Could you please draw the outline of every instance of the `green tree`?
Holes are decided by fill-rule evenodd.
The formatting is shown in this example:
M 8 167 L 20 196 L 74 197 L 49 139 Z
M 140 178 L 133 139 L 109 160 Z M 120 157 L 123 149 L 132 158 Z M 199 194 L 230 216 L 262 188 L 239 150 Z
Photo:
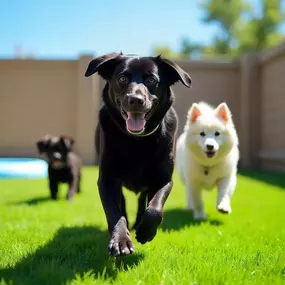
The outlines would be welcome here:
M 233 57 L 251 51 L 260 51 L 278 45 L 285 39 L 284 35 L 280 31 L 280 26 L 285 22 L 285 11 L 282 10 L 281 0 L 262 0 L 255 6 L 250 5 L 248 0 L 202 0 L 201 7 L 204 12 L 204 16 L 201 20 L 206 24 L 215 24 L 217 28 L 217 32 L 214 36 L 210 45 L 204 47 L 194 43 L 184 37 L 181 41 L 181 46 L 179 51 L 175 52 L 166 47 L 157 47 L 154 51 L 155 54 L 162 54 L 168 57 L 176 58 L 189 58 L 193 57 L 197 54 L 207 56 L 227 55 Z M 257 17 L 256 12 L 261 5 L 261 13 Z
M 214 36 L 212 45 L 204 49 L 204 53 L 208 54 L 212 54 L 229 55 L 233 54 L 235 49 L 237 45 L 237 40 L 238 28 L 241 19 L 243 15 L 250 11 L 251 7 L 245 0 L 206 0 L 201 3 L 201 6 L 205 14 L 205 15 L 202 19 L 203 22 L 207 24 L 216 24 L 218 28 L 218 33 Z
M 178 52 L 176 52 L 165 46 L 156 46 L 153 50 L 153 54 L 157 55 L 161 54 L 166 57 L 176 59 L 188 59 L 192 57 L 196 54 L 200 54 L 201 50 L 202 50 L 202 46 L 198 44 L 192 43 L 188 38 L 184 37 L 183 37 L 180 44 L 180 48 Z
M 180 54 L 181 54 L 183 58 L 190 58 L 195 56 L 196 55 L 200 55 L 201 52 L 203 48 L 204 47 L 200 44 L 195 43 L 190 41 L 187 37 L 183 37 L 181 40 L 180 47 Z
M 165 46 L 155 46 L 153 50 L 153 54 L 156 55 L 161 55 L 165 57 L 175 59 L 179 59 L 183 58 L 183 55 L 178 52 L 176 52 L 170 49 L 169 47 Z
M 284 39 L 284 35 L 279 31 L 280 24 L 284 23 L 285 17 L 284 11 L 282 11 L 281 0 L 261 0 L 261 15 L 259 16 L 251 15 L 250 18 L 239 31 L 239 53 L 242 53 L 250 51 L 258 51 L 278 45 Z

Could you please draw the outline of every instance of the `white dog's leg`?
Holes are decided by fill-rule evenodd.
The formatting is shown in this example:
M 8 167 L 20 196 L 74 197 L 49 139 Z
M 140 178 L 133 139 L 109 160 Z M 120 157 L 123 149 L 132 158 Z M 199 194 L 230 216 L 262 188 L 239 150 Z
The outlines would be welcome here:
M 206 218 L 206 216 L 204 208 L 204 204 L 202 198 L 202 189 L 198 188 L 200 187 L 193 186 L 187 183 L 188 184 L 187 187 L 187 205 L 186 207 L 193 210 L 194 218 L 196 220 L 205 220 Z
M 192 199 L 192 195 L 190 187 L 187 187 L 186 185 L 186 209 L 189 210 L 193 211 L 194 210 L 193 205 Z
M 235 190 L 237 180 L 236 175 L 235 173 L 228 177 L 221 179 L 218 183 L 218 187 L 217 206 L 217 210 L 223 213 L 230 213 L 232 212 L 231 205 L 231 197 Z

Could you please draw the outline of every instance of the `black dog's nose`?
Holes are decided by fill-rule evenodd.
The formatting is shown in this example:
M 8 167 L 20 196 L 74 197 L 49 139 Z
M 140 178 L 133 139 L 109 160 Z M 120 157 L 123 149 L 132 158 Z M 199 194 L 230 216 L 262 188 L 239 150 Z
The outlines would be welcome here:
M 143 96 L 139 95 L 135 95 L 135 94 L 133 95 L 129 95 L 128 100 L 128 104 L 133 107 L 140 107 L 144 105 L 144 100 Z
M 213 145 L 207 144 L 206 146 L 209 151 L 212 151 L 214 147 Z

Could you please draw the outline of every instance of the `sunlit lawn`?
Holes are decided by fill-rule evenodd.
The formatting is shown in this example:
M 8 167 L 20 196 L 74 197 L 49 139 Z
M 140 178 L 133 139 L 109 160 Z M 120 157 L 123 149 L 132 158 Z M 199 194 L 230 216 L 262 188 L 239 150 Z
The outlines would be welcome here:
M 233 213 L 228 216 L 218 213 L 215 209 L 215 192 L 205 193 L 206 208 L 209 218 L 207 222 L 200 224 L 192 222 L 191 213 L 184 211 L 185 190 L 175 175 L 173 191 L 166 204 L 163 224 L 156 237 L 151 243 L 141 245 L 135 241 L 134 232 L 131 232 L 137 253 L 129 257 L 113 259 L 108 256 L 107 249 L 108 237 L 105 218 L 99 198 L 96 183 L 98 169 L 90 167 L 84 169 L 82 192 L 70 205 L 64 199 L 67 186 L 62 186 L 60 200 L 55 202 L 48 200 L 47 180 L 0 180 L 0 276 L 1 284 L 49 285 L 70 284 L 163 284 L 259 284 L 285 284 L 285 180 L 281 175 L 265 173 L 245 173 L 239 176 L 237 189 L 233 198 Z M 136 206 L 135 195 L 126 191 L 130 221 L 134 221 Z

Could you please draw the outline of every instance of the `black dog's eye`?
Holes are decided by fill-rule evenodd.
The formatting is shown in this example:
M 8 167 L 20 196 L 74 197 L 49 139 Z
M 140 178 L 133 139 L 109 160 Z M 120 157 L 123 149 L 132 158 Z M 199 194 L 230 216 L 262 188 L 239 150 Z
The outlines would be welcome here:
M 200 136 L 204 137 L 206 135 L 205 132 L 201 132 L 200 135 Z
M 128 82 L 128 78 L 124 75 L 122 75 L 118 77 L 118 82 L 125 84 L 129 83 Z
M 215 134 L 215 136 L 219 136 L 220 134 L 220 132 L 216 131 Z
M 157 82 L 156 78 L 152 76 L 150 76 L 145 80 L 146 84 L 148 84 L 152 85 L 155 84 Z

